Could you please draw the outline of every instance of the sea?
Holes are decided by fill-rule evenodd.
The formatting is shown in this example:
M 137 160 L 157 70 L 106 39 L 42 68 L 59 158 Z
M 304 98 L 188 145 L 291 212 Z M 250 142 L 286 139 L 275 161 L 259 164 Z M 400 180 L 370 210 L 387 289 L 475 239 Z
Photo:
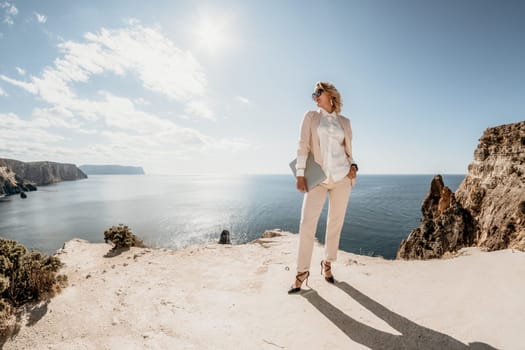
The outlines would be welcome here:
M 298 232 L 303 195 L 295 189 L 295 178 L 290 175 L 253 175 L 231 176 L 203 175 L 92 175 L 87 179 L 37 187 L 38 191 L 28 193 L 28 197 L 10 196 L 10 200 L 0 202 L 0 236 L 18 241 L 29 248 L 52 254 L 70 239 L 79 238 L 92 242 L 104 242 L 104 230 L 123 223 L 149 246 L 176 249 L 194 245 L 217 241 L 222 230 L 229 230 L 233 244 L 243 244 L 259 238 L 264 231 L 277 228 L 294 233 Z M 429 189 L 433 175 L 360 175 L 351 195 L 340 242 L 340 250 L 359 254 L 394 259 L 401 242 L 419 224 L 421 217 L 421 203 Z M 446 185 L 454 192 L 466 175 L 442 175 Z M 324 242 L 327 208 L 326 202 L 315 234 L 320 242 Z

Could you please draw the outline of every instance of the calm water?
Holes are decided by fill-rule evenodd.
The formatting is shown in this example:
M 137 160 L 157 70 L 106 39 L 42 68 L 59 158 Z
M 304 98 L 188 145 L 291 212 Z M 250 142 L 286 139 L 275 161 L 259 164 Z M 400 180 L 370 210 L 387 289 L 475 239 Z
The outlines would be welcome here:
M 126 224 L 150 246 L 177 248 L 217 239 L 222 229 L 229 229 L 234 243 L 243 243 L 258 238 L 266 229 L 279 228 L 297 233 L 303 195 L 296 191 L 294 177 L 287 175 L 261 175 L 230 177 L 204 176 L 90 176 L 89 179 L 39 187 L 39 191 L 29 193 L 26 200 L 14 195 L 9 202 L 0 202 L 0 236 L 16 239 L 28 247 L 51 253 L 62 246 L 65 241 L 77 237 L 94 242 L 103 242 L 103 230 L 120 223 Z M 352 194 L 342 234 L 340 248 L 354 253 L 382 255 L 386 258 L 393 258 L 401 241 L 419 223 L 421 202 L 428 190 L 433 175 L 361 175 Z M 465 175 L 443 175 L 445 184 L 455 191 Z M 323 241 L 326 218 L 326 205 L 319 223 L 317 238 Z

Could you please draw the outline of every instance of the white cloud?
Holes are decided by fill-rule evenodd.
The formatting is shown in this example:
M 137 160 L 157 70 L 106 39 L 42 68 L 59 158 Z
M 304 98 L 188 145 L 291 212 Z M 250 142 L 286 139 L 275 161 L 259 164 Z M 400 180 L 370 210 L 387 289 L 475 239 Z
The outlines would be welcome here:
M 129 18 L 125 20 L 124 19 L 124 23 L 125 23 L 131 26 L 138 25 L 140 25 L 140 20 L 139 20 L 136 18 Z
M 18 9 L 12 4 L 6 1 L 0 3 L 0 7 L 6 9 L 5 12 L 7 14 L 12 15 L 14 16 L 18 14 Z
M 34 109 L 32 114 L 33 116 L 42 117 L 56 117 L 58 116 L 64 119 L 67 118 L 73 118 L 73 113 L 66 109 L 64 109 L 60 107 L 53 107 L 51 108 L 36 108 Z
M 141 96 L 140 98 L 134 99 L 133 102 L 138 105 L 144 105 L 142 106 L 148 105 L 152 104 L 151 103 L 143 98 Z
M 188 103 L 185 112 L 192 115 L 199 117 L 205 118 L 206 119 L 215 120 L 215 116 L 213 111 L 210 108 L 208 104 L 204 101 L 197 101 L 195 100 Z
M 0 140 L 0 153 L 1 153 L 11 158 L 26 161 L 39 161 L 44 160 L 59 161 L 71 163 L 75 163 L 78 155 L 83 153 L 84 149 L 73 149 L 66 147 L 58 147 L 54 145 L 51 146 L 44 142 L 40 142 L 27 138 L 19 139 Z M 30 134 L 27 136 L 36 137 Z
M 74 83 L 88 81 L 92 75 L 102 74 L 108 72 L 123 76 L 130 73 L 138 77 L 141 81 L 144 88 L 166 96 L 179 102 L 190 102 L 193 98 L 204 95 L 207 83 L 205 76 L 200 65 L 190 52 L 184 51 L 178 48 L 157 29 L 147 28 L 139 24 L 135 24 L 130 27 L 116 30 L 111 30 L 103 28 L 97 33 L 86 33 L 84 43 L 69 41 L 62 42 L 58 47 L 63 56 L 56 59 L 53 67 L 46 67 L 41 77 L 32 77 L 30 82 L 19 81 L 5 76 L 0 76 L 3 80 L 40 96 L 43 100 L 53 104 L 64 104 L 64 96 L 68 101 L 75 97 L 70 87 Z
M 180 50 L 158 30 L 144 27 L 136 23 L 132 27 L 116 30 L 101 29 L 97 34 L 89 33 L 85 35 L 86 42 L 82 43 L 67 41 L 58 45 L 63 56 L 56 59 L 53 67 L 47 66 L 40 77 L 32 76 L 29 82 L 20 81 L 1 74 L 0 79 L 40 96 L 46 102 L 63 108 L 78 111 L 84 118 L 95 119 L 100 117 L 96 102 L 81 100 L 73 93 L 72 85 L 77 82 L 86 82 L 93 75 L 109 72 L 119 75 L 130 73 L 139 77 L 144 87 L 178 101 L 189 104 L 188 108 L 206 118 L 213 118 L 213 112 L 201 103 L 196 105 L 191 99 L 205 94 L 206 80 L 199 64 L 190 53 Z
M 79 129 L 75 131 L 80 134 L 90 135 L 99 134 L 100 132 L 99 130 L 93 129 L 88 129 L 82 128 L 84 129 Z
M 15 67 L 15 68 L 20 75 L 25 75 L 26 73 L 27 72 L 23 69 L 19 67 Z
M 251 101 L 247 98 L 240 96 L 236 96 L 236 100 L 242 103 L 247 104 L 251 103 Z
M 68 110 L 64 109 L 60 107 L 53 107 L 51 108 L 35 108 L 31 114 L 35 117 L 34 121 L 38 123 L 44 127 L 58 127 L 70 129 L 80 129 L 83 124 L 79 121 L 73 118 L 73 114 Z
M 0 75 L 0 79 L 1 79 L 15 86 L 22 88 L 31 93 L 36 94 L 38 91 L 35 85 L 31 83 L 27 83 L 16 80 L 3 75 Z
M 3 22 L 9 25 L 13 25 L 14 23 L 14 17 L 18 14 L 18 10 L 15 6 L 15 5 L 6 1 L 2 2 L 0 2 L 0 8 L 4 9 L 4 18 Z
M 40 121 L 30 121 L 19 118 L 15 113 L 8 113 L 6 114 L 0 113 L 0 132 L 3 141 L 26 139 L 32 140 L 37 143 L 56 142 L 64 139 L 62 136 L 49 133 L 41 128 L 48 126 Z
M 251 147 L 250 143 L 246 140 L 245 139 L 235 138 L 236 139 L 228 140 L 219 140 L 217 144 L 213 146 L 222 149 L 227 150 L 231 152 L 239 152 L 247 149 Z
M 40 14 L 36 12 L 34 12 L 35 17 L 38 22 L 43 24 L 47 22 L 47 16 L 42 14 Z
M 165 97 L 169 103 L 182 104 L 186 113 L 194 117 L 215 119 L 215 114 L 205 100 L 207 81 L 201 66 L 190 52 L 179 49 L 158 29 L 144 27 L 134 20 L 129 27 L 113 30 L 104 28 L 94 33 L 87 33 L 81 42 L 65 41 L 59 44 L 59 56 L 37 76 L 30 76 L 24 81 L 0 74 L 0 80 L 28 91 L 49 106 L 33 108 L 32 121 L 22 121 L 18 118 L 10 117 L 12 124 L 11 131 L 16 132 L 25 140 L 24 128 L 40 129 L 41 133 L 34 133 L 35 139 L 27 142 L 28 149 L 34 149 L 41 146 L 49 154 L 65 155 L 63 161 L 76 162 L 99 162 L 106 161 L 136 163 L 141 160 L 151 162 L 154 158 L 165 163 L 167 159 L 184 158 L 195 158 L 196 154 L 216 149 L 241 149 L 247 145 L 243 141 L 212 138 L 197 130 L 180 126 L 171 120 L 140 109 L 149 102 L 141 98 L 133 99 L 105 90 L 99 91 L 95 97 L 86 98 L 81 92 L 82 85 L 98 75 L 110 79 L 113 75 L 137 78 L 143 88 Z M 70 149 L 62 146 L 71 140 L 63 139 L 60 145 L 52 143 L 61 139 L 48 131 L 66 127 L 76 133 L 82 141 L 77 141 Z M 13 138 L 8 146 L 19 146 Z M 14 152 L 23 152 L 9 147 Z
M 89 109 L 91 113 L 101 116 L 105 122 L 107 126 L 124 130 L 138 134 L 155 134 L 163 130 L 177 130 L 179 127 L 172 122 L 161 118 L 155 115 L 136 109 L 134 104 L 130 99 L 116 96 L 108 92 L 102 91 L 98 93 L 103 97 L 103 101 L 92 102 L 84 107 Z
M 8 94 L 4 91 L 6 90 L 3 90 L 0 86 L 0 96 L 8 96 Z
M 203 95 L 207 84 L 202 68 L 190 52 L 184 51 L 178 48 L 158 30 L 144 27 L 138 23 L 128 28 L 117 30 L 102 29 L 97 33 L 89 33 L 84 36 L 88 44 L 78 44 L 67 41 L 60 46 L 65 53 L 65 61 L 78 63 L 70 67 L 94 73 L 99 72 L 103 69 L 118 74 L 124 74 L 127 70 L 135 73 L 141 80 L 146 89 L 162 94 L 179 101 L 189 100 L 195 96 Z M 87 53 L 88 57 L 82 56 Z

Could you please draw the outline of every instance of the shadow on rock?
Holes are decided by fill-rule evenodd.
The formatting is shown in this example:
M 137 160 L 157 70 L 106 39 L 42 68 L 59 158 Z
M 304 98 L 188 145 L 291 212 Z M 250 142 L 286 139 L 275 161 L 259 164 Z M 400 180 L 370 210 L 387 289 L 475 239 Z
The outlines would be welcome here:
M 25 325 L 28 327 L 32 327 L 46 315 L 48 311 L 48 307 L 49 301 L 45 301 L 37 303 L 31 305 L 27 305 L 20 308 L 15 317 L 16 321 L 12 322 L 12 324 L 0 333 L 0 349 L 2 349 L 6 342 L 11 339 L 15 338 L 19 334 L 21 327 L 25 317 Z
M 438 350 L 447 349 L 477 349 L 482 350 L 497 349 L 487 344 L 476 342 L 467 345 L 450 336 L 419 325 L 393 312 L 367 296 L 345 282 L 337 282 L 335 285 L 364 307 L 402 334 L 396 335 L 373 328 L 354 319 L 338 309 L 323 298 L 314 290 L 300 294 L 305 298 L 317 309 L 352 340 L 375 350 L 382 349 L 434 349 Z
M 115 257 L 125 252 L 130 250 L 129 246 L 125 248 L 112 249 L 110 250 L 102 257 L 106 258 L 110 258 Z
M 42 302 L 36 305 L 26 308 L 25 312 L 26 312 L 29 316 L 27 320 L 26 326 L 30 327 L 34 325 L 39 321 L 47 314 L 49 301 L 45 301 L 47 302 Z

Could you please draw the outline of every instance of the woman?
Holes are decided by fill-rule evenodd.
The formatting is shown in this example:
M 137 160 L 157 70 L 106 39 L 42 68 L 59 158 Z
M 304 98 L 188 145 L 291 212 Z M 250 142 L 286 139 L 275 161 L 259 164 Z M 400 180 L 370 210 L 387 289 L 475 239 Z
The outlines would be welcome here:
M 321 271 L 325 276 L 325 280 L 330 283 L 335 282 L 331 269 L 331 263 L 336 260 L 340 236 L 352 187 L 358 168 L 352 157 L 352 132 L 349 119 L 340 115 L 342 104 L 341 96 L 333 84 L 325 82 L 317 82 L 312 97 L 318 107 L 319 111 L 310 111 L 305 114 L 301 126 L 296 168 L 296 186 L 299 191 L 305 193 L 303 202 L 299 232 L 299 249 L 297 263 L 297 273 L 295 281 L 288 292 L 289 294 L 298 293 L 303 282 L 308 279 L 317 224 L 327 195 L 329 199 L 329 205 L 325 241 L 325 255 L 321 263 Z M 304 173 L 307 157 L 311 151 L 315 161 L 321 166 L 327 177 L 325 181 L 308 191 Z

